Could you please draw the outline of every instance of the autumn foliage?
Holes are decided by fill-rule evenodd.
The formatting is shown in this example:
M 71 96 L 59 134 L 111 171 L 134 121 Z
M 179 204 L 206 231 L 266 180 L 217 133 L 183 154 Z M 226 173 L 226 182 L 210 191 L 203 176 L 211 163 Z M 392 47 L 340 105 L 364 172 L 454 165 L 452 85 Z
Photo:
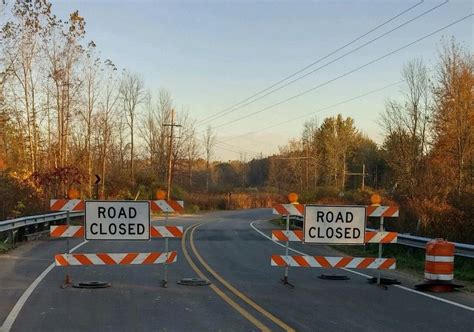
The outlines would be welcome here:
M 273 155 L 250 158 L 243 153 L 238 160 L 225 162 L 213 161 L 217 137 L 210 125 L 203 133 L 197 133 L 196 122 L 188 112 L 178 109 L 169 91 L 148 91 L 142 75 L 117 68 L 110 58 L 101 58 L 96 42 L 86 40 L 86 20 L 75 10 L 65 19 L 57 18 L 48 0 L 16 1 L 2 8 L 0 33 L 0 219 L 47 211 L 49 198 L 66 198 L 71 187 L 78 191 L 75 196 L 85 199 L 93 197 L 97 190 L 100 197 L 112 199 L 155 199 L 157 189 L 167 188 L 168 180 L 172 184 L 171 197 L 183 200 L 195 210 L 231 209 L 269 207 L 276 202 L 285 203 L 289 192 L 298 193 L 300 203 L 351 204 L 370 204 L 370 195 L 380 193 L 383 204 L 398 204 L 401 209 L 400 219 L 387 225 L 393 230 L 474 243 L 474 58 L 471 50 L 452 40 L 442 40 L 435 67 L 431 70 L 422 59 L 412 59 L 401 70 L 401 94 L 387 97 L 386 109 L 380 108 L 379 127 L 384 135 L 379 145 L 358 129 L 353 118 L 336 113 L 321 119 L 314 118 L 304 123 L 301 134 L 282 146 Z M 100 176 L 101 182 L 95 187 L 95 174 Z M 171 134 L 171 128 L 179 129 L 179 133 Z

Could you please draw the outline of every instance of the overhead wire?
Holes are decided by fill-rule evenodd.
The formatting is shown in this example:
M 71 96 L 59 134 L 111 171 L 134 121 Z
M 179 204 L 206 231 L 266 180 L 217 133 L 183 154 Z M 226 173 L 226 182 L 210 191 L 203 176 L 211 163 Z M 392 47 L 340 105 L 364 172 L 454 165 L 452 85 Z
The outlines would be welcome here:
M 405 82 L 405 80 L 400 80 L 400 81 L 383 86 L 383 87 L 372 90 L 356 96 L 328 106 L 315 110 L 296 117 L 293 117 L 284 121 L 264 127 L 254 131 L 247 132 L 238 136 L 234 136 L 231 138 L 232 140 L 241 138 L 270 129 L 296 121 L 316 114 L 317 113 L 337 107 L 342 105 L 362 98 L 376 93 L 387 89 Z
M 403 23 L 402 23 L 388 31 L 376 37 L 353 49 L 322 65 L 274 89 L 264 94 L 257 98 L 239 106 L 240 107 L 235 108 L 208 121 L 211 122 L 216 120 L 228 114 L 232 113 L 268 96 L 282 89 L 287 87 L 300 80 L 330 65 L 365 47 L 384 37 L 401 28 L 428 14 L 446 4 L 450 1 L 446 0 L 444 2 L 433 7 Z
M 316 90 L 331 83 L 349 75 L 375 63 L 396 53 L 430 37 L 440 32 L 473 16 L 474 14 L 469 14 L 438 29 L 413 41 L 387 53 L 368 62 L 327 81 L 316 86 L 303 91 L 297 94 L 287 98 L 279 102 L 275 103 L 257 111 L 238 118 L 218 125 L 213 127 L 213 129 L 217 129 L 242 120 L 247 118 L 258 114 L 297 98 L 308 93 Z
M 229 144 L 225 142 L 217 141 L 217 139 L 214 145 L 214 146 L 218 148 L 226 151 L 235 153 L 240 155 L 244 154 L 245 155 L 249 155 L 258 156 L 262 155 L 262 153 L 239 148 L 233 145 Z M 205 143 L 205 140 L 199 137 L 195 137 L 200 141 L 201 141 Z M 221 145 L 231 146 L 229 147 L 234 148 L 238 149 L 239 150 L 230 149 L 227 147 Z
M 381 38 L 398 29 L 431 12 L 440 7 L 448 2 L 447 0 L 439 5 L 433 7 L 426 11 L 407 21 L 403 23 L 383 34 L 346 53 L 339 57 L 324 65 L 319 67 L 304 75 L 297 78 L 278 88 L 273 90 L 259 98 L 260 99 L 285 87 L 307 76 L 324 67 L 329 65 L 350 54 L 360 49 Z M 295 76 L 299 73 L 333 54 L 360 39 L 384 25 L 419 5 L 424 1 L 422 1 L 407 9 L 401 13 L 395 16 L 359 37 L 348 43 L 342 47 L 332 52 L 326 56 L 318 60 L 312 64 L 307 66 L 306 67 L 282 80 L 283 81 Z M 243 152 L 248 154 L 248 151 L 242 151 L 240 152 L 234 151 L 231 152 L 239 153 Z M 250 153 L 257 155 L 256 151 Z M 245 107 L 248 103 L 238 108 Z M 214 128 L 222 126 L 226 124 L 222 124 Z M 264 90 L 267 91 L 272 87 L 270 87 Z M 279 83 L 275 83 L 273 86 L 277 85 Z M 259 94 L 264 91 L 263 90 L 259 92 Z M 219 117 L 215 117 L 212 121 Z M 253 102 L 259 99 L 257 99 L 249 103 Z M 220 143 L 225 143 L 221 141 Z M 199 121 L 202 122 L 203 120 Z
M 422 4 L 425 0 L 421 0 L 421 1 L 411 6 L 394 16 L 373 28 L 340 47 L 334 50 L 322 57 L 307 65 L 302 68 L 265 88 L 240 101 L 235 104 L 224 109 L 197 122 L 197 125 L 202 125 L 203 122 L 207 122 L 212 121 L 216 119 L 215 117 L 223 113 L 228 114 L 226 111 L 231 110 L 235 107 L 250 100 L 251 99 L 263 93 L 288 80 L 301 73 L 324 60 L 356 42 L 373 32 L 377 30 L 401 16 L 412 10 Z

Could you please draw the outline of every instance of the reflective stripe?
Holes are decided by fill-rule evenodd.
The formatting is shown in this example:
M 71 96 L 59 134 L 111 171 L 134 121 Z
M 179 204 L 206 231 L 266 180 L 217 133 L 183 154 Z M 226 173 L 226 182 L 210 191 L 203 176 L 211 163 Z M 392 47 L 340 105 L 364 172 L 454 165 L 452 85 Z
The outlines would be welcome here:
M 428 280 L 439 280 L 448 281 L 453 280 L 454 276 L 453 274 L 434 274 L 425 272 L 424 277 Z
M 299 256 L 271 255 L 271 265 L 276 266 L 285 267 L 289 266 L 294 267 L 311 267 L 334 268 L 343 268 L 341 267 L 360 269 L 396 269 L 396 261 L 392 258 L 374 258 L 352 257 L 337 257 L 315 256 L 309 256 L 303 255 Z
M 426 261 L 425 264 L 425 272 L 429 273 L 438 274 L 449 274 L 453 273 L 454 269 L 454 263 L 452 262 L 432 262 Z
M 365 242 L 368 243 L 397 243 L 397 239 L 398 233 L 394 232 L 384 232 L 370 231 L 366 231 L 365 236 Z
M 83 226 L 79 226 L 57 225 L 52 225 L 54 226 L 50 226 L 50 236 L 53 237 L 84 237 L 84 228 Z
M 183 201 L 161 200 L 154 200 L 150 202 L 150 207 L 152 211 L 157 212 L 166 212 L 170 213 L 177 212 L 183 212 L 184 208 L 184 203 Z
M 176 262 L 176 252 L 172 251 L 173 252 L 163 253 L 156 252 L 150 253 L 110 253 L 88 254 L 59 254 L 55 256 L 56 266 L 81 265 L 131 265 L 152 264 L 171 263 Z
M 181 226 L 152 226 L 151 231 L 151 237 L 157 237 L 161 238 L 172 237 L 182 237 L 183 235 L 183 227 Z
M 303 231 L 301 230 L 291 230 L 285 231 L 287 230 L 272 230 L 272 239 L 278 241 L 297 241 L 301 242 L 303 239 Z
M 302 204 L 274 204 L 273 207 L 273 214 L 287 215 L 296 216 L 303 216 L 304 212 L 304 205 Z
M 51 199 L 50 202 L 50 210 L 55 211 L 83 211 L 84 209 L 84 201 L 79 199 Z
M 454 256 L 438 256 L 426 255 L 426 261 L 435 262 L 454 262 Z
M 367 209 L 367 216 L 370 217 L 398 217 L 399 215 L 399 208 L 396 206 L 368 206 Z

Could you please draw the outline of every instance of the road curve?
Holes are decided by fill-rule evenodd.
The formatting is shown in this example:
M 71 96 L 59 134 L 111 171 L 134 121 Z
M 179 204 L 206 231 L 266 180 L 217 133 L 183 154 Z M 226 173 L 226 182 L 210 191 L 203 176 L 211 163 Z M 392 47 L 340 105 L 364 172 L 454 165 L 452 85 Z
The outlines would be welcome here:
M 163 266 L 99 266 L 69 267 L 75 281 L 102 280 L 113 283 L 111 288 L 91 290 L 59 287 L 65 275 L 65 268 L 54 267 L 38 284 L 26 301 L 12 324 L 12 331 L 80 331 L 89 330 L 112 331 L 150 330 L 165 331 L 223 331 L 284 330 L 313 331 L 317 330 L 378 331 L 424 331 L 441 330 L 474 331 L 473 311 L 402 289 L 391 287 L 386 291 L 367 283 L 363 276 L 351 274 L 349 281 L 331 281 L 318 279 L 319 274 L 334 272 L 318 269 L 290 269 L 290 281 L 297 286 L 293 289 L 280 284 L 283 269 L 270 266 L 270 254 L 282 254 L 285 250 L 251 228 L 250 222 L 271 217 L 271 210 L 266 209 L 218 212 L 174 219 L 170 223 L 190 227 L 183 242 L 178 239 L 170 240 L 170 250 L 178 250 L 178 262 L 169 266 L 169 288 L 161 288 L 160 283 L 163 276 Z M 0 257 L 0 322 L 4 321 L 28 286 L 50 265 L 54 254 L 64 251 L 64 240 L 44 240 L 26 244 Z M 88 242 L 76 251 L 85 253 L 108 252 L 137 252 L 164 251 L 164 239 L 154 239 L 148 242 Z M 199 276 L 208 278 L 214 286 L 189 287 L 176 285 L 178 279 Z M 328 247 L 291 244 L 295 248 L 309 254 L 334 254 Z M 262 221 L 252 224 L 267 235 L 272 226 Z M 471 307 L 472 295 L 464 295 L 466 308 Z M 74 246 L 81 242 L 75 239 Z M 450 298 L 458 301 L 459 297 Z

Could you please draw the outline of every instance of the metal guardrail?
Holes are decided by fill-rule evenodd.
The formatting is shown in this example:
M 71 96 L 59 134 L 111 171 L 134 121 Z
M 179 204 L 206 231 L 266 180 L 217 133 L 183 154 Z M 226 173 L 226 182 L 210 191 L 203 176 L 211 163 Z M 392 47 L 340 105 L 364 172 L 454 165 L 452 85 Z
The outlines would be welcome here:
M 434 239 L 423 237 L 415 236 L 408 234 L 403 234 L 399 233 L 397 243 L 406 246 L 418 248 L 425 249 L 427 243 Z M 469 258 L 474 258 L 474 245 L 453 242 L 456 250 L 455 255 L 457 256 Z M 293 221 L 293 226 L 297 227 L 302 228 L 303 216 L 290 216 L 290 222 Z M 375 229 L 366 228 L 367 230 L 374 231 L 378 231 Z
M 56 221 L 62 220 L 66 219 L 67 212 L 55 212 L 53 213 L 38 215 L 30 216 L 13 219 L 2 221 L 0 221 L 0 234 L 7 232 L 8 234 L 7 240 L 10 239 L 10 241 L 14 242 L 14 232 L 18 231 L 21 228 L 32 226 L 46 225 L 51 222 Z M 78 212 L 70 212 L 69 215 L 71 218 L 80 216 L 84 215 L 84 212 L 80 211 Z
M 0 233 L 7 232 L 11 232 L 20 228 L 29 226 L 42 224 L 65 219 L 66 219 L 67 212 L 56 212 L 48 214 L 23 217 L 4 221 L 0 221 Z M 398 243 L 402 245 L 425 249 L 426 243 L 432 240 L 431 238 L 421 237 L 405 234 L 398 234 Z M 474 245 L 459 243 L 454 243 L 456 250 L 455 255 L 470 258 L 474 258 Z M 302 228 L 303 216 L 290 216 L 290 221 L 293 221 L 293 226 Z M 70 212 L 70 217 L 78 217 L 84 215 L 84 212 L 81 211 L 77 212 Z M 371 231 L 376 229 L 367 229 Z M 299 224 L 298 226 L 295 221 Z
M 419 248 L 425 249 L 427 243 L 434 239 L 424 237 L 420 237 L 407 234 L 403 234 L 399 233 L 398 236 L 398 243 L 407 246 Z M 455 253 L 456 256 L 471 258 L 474 258 L 474 245 L 453 242 L 456 250 Z

